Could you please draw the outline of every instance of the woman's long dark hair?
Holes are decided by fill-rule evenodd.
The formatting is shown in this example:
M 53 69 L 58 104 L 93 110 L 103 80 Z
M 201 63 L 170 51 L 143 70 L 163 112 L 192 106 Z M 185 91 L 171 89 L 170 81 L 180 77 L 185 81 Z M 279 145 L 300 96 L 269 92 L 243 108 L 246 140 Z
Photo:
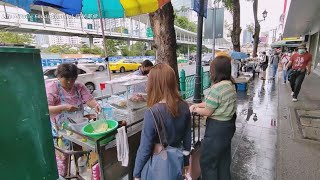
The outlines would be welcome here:
M 234 80 L 231 75 L 231 58 L 227 56 L 222 56 L 224 55 L 216 57 L 210 64 L 210 66 L 211 82 L 214 84 L 218 83 L 224 80 L 229 80 L 234 83 Z

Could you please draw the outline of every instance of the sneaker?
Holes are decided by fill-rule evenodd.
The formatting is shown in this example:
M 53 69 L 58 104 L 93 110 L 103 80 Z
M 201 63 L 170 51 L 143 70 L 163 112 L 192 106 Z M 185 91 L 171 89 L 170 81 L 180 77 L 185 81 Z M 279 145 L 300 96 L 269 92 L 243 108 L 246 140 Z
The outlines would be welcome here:
M 293 102 L 297 102 L 298 100 L 295 98 L 292 99 Z
M 291 95 L 292 97 L 294 94 L 294 92 L 292 92 Z

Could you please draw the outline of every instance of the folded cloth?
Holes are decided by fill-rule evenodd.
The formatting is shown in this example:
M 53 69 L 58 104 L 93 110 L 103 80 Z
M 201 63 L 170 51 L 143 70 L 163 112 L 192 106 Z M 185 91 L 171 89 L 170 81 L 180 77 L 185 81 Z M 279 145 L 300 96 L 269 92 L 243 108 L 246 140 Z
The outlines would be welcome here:
M 129 163 L 129 148 L 128 139 L 125 127 L 122 127 L 117 130 L 119 132 L 116 135 L 117 154 L 118 161 L 120 161 L 122 162 L 122 166 L 127 167 Z

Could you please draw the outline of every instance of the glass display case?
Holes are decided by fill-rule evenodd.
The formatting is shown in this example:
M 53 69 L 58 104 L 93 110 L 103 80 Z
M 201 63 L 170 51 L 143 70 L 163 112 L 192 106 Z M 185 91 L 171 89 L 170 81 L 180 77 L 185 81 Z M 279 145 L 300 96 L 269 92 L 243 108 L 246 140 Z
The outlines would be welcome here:
M 130 75 L 123 77 L 109 81 L 103 83 L 107 85 L 112 85 L 112 87 L 120 86 L 121 87 L 125 87 L 126 91 L 123 95 L 113 95 L 105 102 L 103 106 L 107 105 L 112 107 L 113 119 L 119 121 L 126 121 L 127 125 L 130 125 L 134 123 L 143 119 L 144 117 L 144 112 L 147 106 L 147 94 L 145 91 L 147 81 L 147 77 L 143 76 Z M 131 127 L 128 131 L 138 130 L 142 130 L 142 123 L 140 123 Z

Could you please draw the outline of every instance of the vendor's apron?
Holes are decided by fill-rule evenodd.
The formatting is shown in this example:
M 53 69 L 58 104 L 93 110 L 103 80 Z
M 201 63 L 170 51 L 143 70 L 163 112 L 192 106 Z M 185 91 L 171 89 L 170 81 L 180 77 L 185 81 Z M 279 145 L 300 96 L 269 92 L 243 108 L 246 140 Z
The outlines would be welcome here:
M 65 112 L 65 111 L 60 114 L 56 116 L 56 122 L 58 126 L 58 127 L 62 127 L 62 126 L 65 122 L 69 122 L 68 118 L 72 119 L 77 122 L 81 117 L 80 121 L 82 120 L 84 113 L 84 107 L 82 101 L 82 99 L 80 93 L 76 90 L 76 94 L 67 98 L 64 96 L 60 82 L 58 80 L 57 84 L 57 88 L 58 88 L 61 105 L 65 104 L 69 104 L 71 103 L 66 103 L 71 101 L 67 101 L 71 99 L 76 99 L 76 104 L 71 104 L 77 107 L 78 107 L 79 111 L 73 112 Z M 55 127 L 53 123 L 52 130 L 54 136 L 57 136 L 57 132 L 56 125 Z M 54 122 L 52 119 L 51 122 Z M 76 87 L 76 86 L 74 87 L 75 89 Z
M 52 127 L 52 135 L 58 137 L 58 140 L 54 143 L 61 148 L 66 149 L 71 149 L 71 142 L 63 138 L 59 139 L 60 138 L 58 134 L 57 127 L 58 125 L 58 128 L 61 128 L 65 122 L 69 122 L 67 118 L 70 118 L 77 122 L 78 119 L 74 119 L 77 118 L 82 118 L 80 119 L 81 121 L 84 114 L 84 109 L 82 101 L 82 99 L 79 93 L 76 88 L 76 95 L 66 98 L 63 93 L 61 85 L 59 81 L 57 83 L 57 88 L 59 92 L 60 102 L 62 103 L 59 105 L 66 104 L 70 104 L 68 100 L 72 99 L 76 99 L 76 104 L 71 104 L 79 108 L 79 111 L 75 112 L 63 112 L 55 117 L 56 121 L 55 123 L 52 119 L 51 121 Z M 68 156 L 64 154 L 57 151 L 54 153 L 56 154 L 56 158 L 58 170 L 60 176 L 65 176 L 67 175 L 68 165 Z M 58 142 L 60 141 L 61 143 Z

